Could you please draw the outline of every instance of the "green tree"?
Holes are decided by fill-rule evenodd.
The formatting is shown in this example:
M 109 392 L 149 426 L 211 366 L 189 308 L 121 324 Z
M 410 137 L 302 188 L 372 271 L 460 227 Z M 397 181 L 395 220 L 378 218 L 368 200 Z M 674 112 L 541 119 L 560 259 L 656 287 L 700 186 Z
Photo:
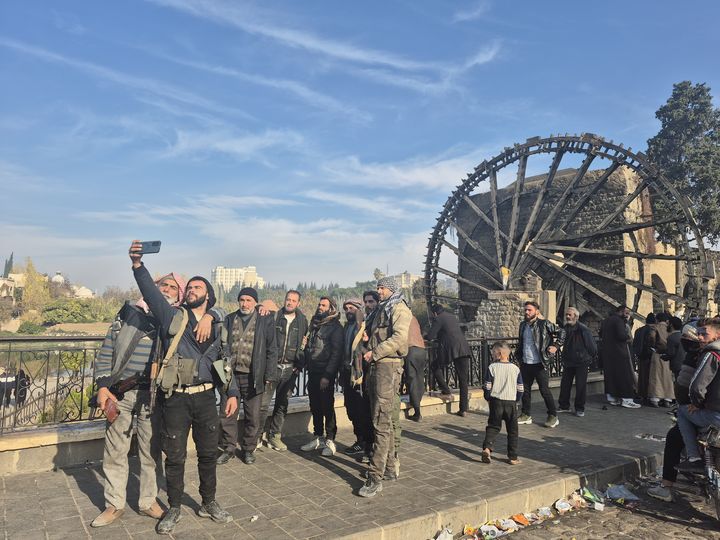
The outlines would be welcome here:
M 36 310 L 41 311 L 45 305 L 49 303 L 51 299 L 47 277 L 39 273 L 35 268 L 32 261 L 29 257 L 26 261 L 26 266 L 24 271 L 25 277 L 25 284 L 22 295 L 22 305 L 24 311 L 31 310 Z
M 373 272 L 374 279 L 377 281 L 378 280 L 384 277 L 385 277 L 385 273 L 379 268 L 375 268 Z
M 657 135 L 648 140 L 647 155 L 680 192 L 690 198 L 692 210 L 702 233 L 710 242 L 715 243 L 720 239 L 720 215 L 717 211 L 720 201 L 720 110 L 713 106 L 710 88 L 705 84 L 692 84 L 689 80 L 674 84 L 671 97 L 656 113 L 656 117 L 661 123 L 661 128 Z M 677 235 L 677 229 L 668 225 L 657 228 L 662 241 L 672 241 Z M 668 216 L 670 209 L 663 199 L 655 198 L 653 203 L 659 218 Z

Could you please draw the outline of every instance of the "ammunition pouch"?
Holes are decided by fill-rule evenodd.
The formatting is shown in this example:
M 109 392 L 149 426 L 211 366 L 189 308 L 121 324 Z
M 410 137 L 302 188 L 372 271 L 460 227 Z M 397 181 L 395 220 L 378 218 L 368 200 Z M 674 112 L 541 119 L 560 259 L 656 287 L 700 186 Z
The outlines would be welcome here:
M 171 396 L 175 388 L 183 386 L 189 386 L 195 384 L 198 374 L 198 360 L 191 358 L 184 358 L 177 354 L 173 354 L 171 357 L 165 360 L 158 381 L 159 386 L 163 392 L 167 397 Z
M 230 359 L 226 356 L 224 356 L 219 359 L 213 362 L 213 366 L 214 370 L 220 381 L 222 386 L 222 391 L 226 394 L 230 385 L 232 374 L 232 369 Z

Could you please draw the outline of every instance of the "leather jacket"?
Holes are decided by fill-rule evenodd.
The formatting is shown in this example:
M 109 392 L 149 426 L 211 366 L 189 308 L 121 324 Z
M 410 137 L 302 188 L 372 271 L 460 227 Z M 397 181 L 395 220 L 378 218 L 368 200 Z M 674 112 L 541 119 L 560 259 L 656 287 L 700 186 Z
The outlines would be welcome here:
M 531 329 L 535 345 L 540 353 L 543 365 L 547 365 L 552 359 L 554 355 L 548 352 L 548 348 L 553 345 L 559 349 L 564 344 L 565 338 L 565 333 L 564 329 L 545 319 L 537 319 L 531 325 Z M 519 342 L 516 351 L 516 357 L 519 363 L 523 363 L 523 338 L 525 327 L 528 323 L 523 320 L 520 325 L 519 330 Z

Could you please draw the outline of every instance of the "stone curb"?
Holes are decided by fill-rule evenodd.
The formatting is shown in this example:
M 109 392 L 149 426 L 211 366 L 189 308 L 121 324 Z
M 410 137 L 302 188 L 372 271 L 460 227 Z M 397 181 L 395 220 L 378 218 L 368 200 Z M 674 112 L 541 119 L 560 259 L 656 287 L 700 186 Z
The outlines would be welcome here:
M 544 484 L 517 490 L 489 498 L 480 498 L 475 501 L 459 504 L 440 510 L 431 509 L 422 514 L 405 520 L 340 537 L 343 540 L 408 540 L 431 539 L 444 527 L 450 527 L 454 533 L 460 532 L 465 524 L 478 525 L 490 520 L 505 518 L 517 513 L 534 511 L 541 506 L 550 506 L 559 498 L 566 497 L 579 488 L 584 486 L 601 488 L 610 483 L 630 480 L 656 470 L 657 466 L 662 463 L 662 453 L 655 453 L 631 459 L 585 474 L 559 474 L 552 480 Z

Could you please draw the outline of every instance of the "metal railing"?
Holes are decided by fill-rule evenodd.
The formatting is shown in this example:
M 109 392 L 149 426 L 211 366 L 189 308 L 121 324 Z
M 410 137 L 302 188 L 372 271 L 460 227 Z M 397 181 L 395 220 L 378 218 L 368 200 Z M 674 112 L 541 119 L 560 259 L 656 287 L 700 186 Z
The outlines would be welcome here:
M 34 336 L 30 337 L 0 337 L 0 434 L 38 426 L 90 420 L 91 411 L 88 402 L 94 391 L 94 378 L 95 360 L 104 336 L 79 337 L 75 336 Z M 481 386 L 484 374 L 491 361 L 490 349 L 493 343 L 501 339 L 469 339 L 471 354 L 469 386 Z M 425 370 L 425 389 L 430 390 L 435 389 L 435 381 L 430 372 L 438 350 L 428 343 L 428 360 Z M 458 380 L 453 363 L 449 362 L 442 367 L 449 388 L 458 388 Z M 304 372 L 297 379 L 294 397 L 307 397 L 307 378 Z M 549 364 L 551 378 L 562 375 L 562 363 L 558 353 Z M 511 360 L 518 342 L 516 337 L 502 339 L 510 345 L 513 352 Z
M 29 427 L 84 420 L 89 419 L 90 408 L 88 402 L 93 390 L 95 359 L 103 338 L 99 336 L 84 337 L 70 336 L 47 337 L 43 336 L 0 337 L 0 434 Z

